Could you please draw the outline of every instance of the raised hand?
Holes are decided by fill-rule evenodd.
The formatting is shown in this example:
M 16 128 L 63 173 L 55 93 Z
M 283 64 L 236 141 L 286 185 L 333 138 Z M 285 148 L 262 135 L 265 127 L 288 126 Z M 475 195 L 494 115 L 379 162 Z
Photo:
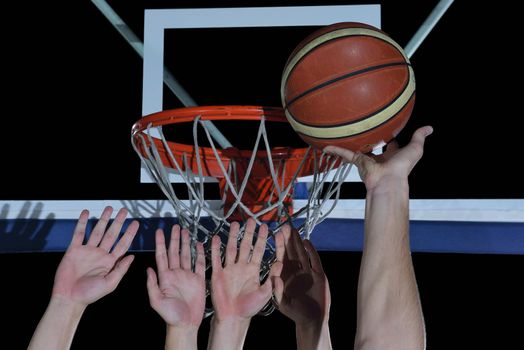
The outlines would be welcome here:
M 123 236 L 118 239 L 123 224 L 127 215 L 127 209 L 121 209 L 110 227 L 106 230 L 113 211 L 112 207 L 106 207 L 94 228 L 86 244 L 83 244 L 89 214 L 87 210 L 82 211 L 73 234 L 72 240 L 57 270 L 50 302 L 29 344 L 28 350 L 60 350 L 69 349 L 78 324 L 86 307 L 114 290 L 124 276 L 133 260 L 133 255 L 123 257 L 130 246 L 139 226 L 138 222 L 134 221 L 128 226 Z
M 318 254 L 309 240 L 302 240 L 297 231 L 285 225 L 282 230 L 285 243 L 285 252 L 283 268 L 280 277 L 275 277 L 274 281 L 275 287 L 274 295 L 279 311 L 295 322 L 297 336 L 297 349 L 301 350 L 308 349 L 331 349 L 331 343 L 328 324 L 331 299 L 329 285 Z
M 212 322 L 208 349 L 242 349 L 244 341 L 251 318 L 262 309 L 272 296 L 272 281 L 277 279 L 282 269 L 283 249 L 284 245 L 282 233 L 275 235 L 276 259 L 271 268 L 268 279 L 261 285 L 260 280 L 260 268 L 264 253 L 268 234 L 268 229 L 266 225 L 261 225 L 255 245 L 252 244 L 256 224 L 253 219 L 249 219 L 246 224 L 245 232 L 239 249 L 237 249 L 237 240 L 240 226 L 232 222 L 226 248 L 224 266 L 222 263 L 220 253 L 220 237 L 214 236 L 212 240 L 212 266 L 213 270 L 211 284 L 211 296 L 215 312 Z
M 73 235 L 72 240 L 56 272 L 52 295 L 56 297 L 64 298 L 83 305 L 87 305 L 92 303 L 113 291 L 118 285 L 134 259 L 133 255 L 123 256 L 127 251 L 139 227 L 138 222 L 134 221 L 129 225 L 124 235 L 118 240 L 121 229 L 127 215 L 127 210 L 123 208 L 118 213 L 112 224 L 106 229 L 113 211 L 112 207 L 106 207 L 103 212 L 98 222 L 92 231 L 87 243 L 83 244 L 89 214 L 87 210 L 82 211 Z
M 424 321 L 411 258 L 409 236 L 409 192 L 408 175 L 422 156 L 425 139 L 434 130 L 428 126 L 417 130 L 408 145 L 400 149 L 395 142 L 389 144 L 386 152 L 381 156 L 369 156 L 330 146 L 325 148 L 326 152 L 335 153 L 356 165 L 367 189 L 366 204 L 364 246 L 359 278 L 357 305 L 357 329 L 355 341 L 355 349 L 380 349 L 384 348 L 407 349 L 423 349 L 425 342 Z
M 222 266 L 220 255 L 220 240 L 218 236 L 213 237 L 212 246 L 212 265 L 213 271 L 211 285 L 213 303 L 215 310 L 215 317 L 222 319 L 231 317 L 249 319 L 261 310 L 264 305 L 268 302 L 272 295 L 272 278 L 268 278 L 264 283 L 260 285 L 260 268 L 265 249 L 268 232 L 267 225 L 260 226 L 256 244 L 252 248 L 252 244 L 256 223 L 252 218 L 247 221 L 245 232 L 239 249 L 237 249 L 237 241 L 239 230 L 239 223 L 232 223 L 231 226 L 226 249 L 224 266 Z M 281 248 L 277 253 L 277 262 L 273 266 L 269 276 L 274 276 L 280 273 L 282 256 L 283 252 Z M 282 242 L 282 237 L 277 235 L 278 242 Z
M 285 252 L 283 268 L 280 276 L 281 282 L 276 283 L 275 292 L 275 296 L 279 310 L 285 315 L 291 319 L 299 326 L 319 325 L 328 320 L 331 300 L 328 281 L 321 265 L 320 257 L 309 240 L 302 241 L 298 233 L 295 229 L 291 230 L 288 226 L 284 226 L 283 231 L 285 242 Z
M 432 127 L 428 126 L 418 129 L 414 134 L 409 144 L 402 148 L 398 148 L 398 144 L 394 141 L 389 144 L 386 151 L 381 155 L 368 155 L 334 146 L 328 146 L 323 150 L 326 152 L 336 154 L 344 158 L 347 162 L 354 163 L 358 168 L 360 176 L 368 190 L 374 189 L 383 179 L 398 178 L 403 179 L 407 177 L 413 168 L 423 155 L 423 150 L 425 138 L 430 135 L 433 131 Z
M 193 327 L 198 329 L 202 321 L 205 307 L 205 262 L 204 249 L 202 243 L 198 242 L 196 246 L 197 254 L 194 272 L 191 266 L 190 239 L 188 230 L 184 229 L 180 233 L 180 226 L 173 225 L 168 251 L 165 242 L 164 233 L 160 228 L 156 232 L 156 261 L 158 272 L 158 277 L 152 268 L 147 269 L 147 285 L 150 303 L 154 310 L 158 312 L 168 325 L 176 327 Z M 182 242 L 180 250 L 180 238 Z

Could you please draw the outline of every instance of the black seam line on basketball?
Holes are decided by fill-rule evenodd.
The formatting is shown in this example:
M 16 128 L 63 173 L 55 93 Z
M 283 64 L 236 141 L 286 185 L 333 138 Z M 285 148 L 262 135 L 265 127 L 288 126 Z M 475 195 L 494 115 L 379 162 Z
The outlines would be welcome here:
M 387 104 L 381 108 L 365 116 L 355 120 L 349 122 L 336 124 L 326 125 L 315 125 L 307 124 L 297 120 L 289 110 L 287 113 L 296 123 L 307 126 L 320 129 L 323 128 L 328 128 L 341 127 L 357 123 L 369 118 L 371 118 L 389 107 L 399 99 L 409 86 L 411 79 L 410 80 L 411 75 L 408 67 L 408 78 L 402 89 L 397 96 L 396 96 Z M 394 119 L 398 112 L 392 116 L 379 125 L 385 124 L 388 120 Z M 399 109 L 402 110 L 407 103 L 407 102 Z M 414 91 L 413 94 L 409 97 L 408 101 L 413 97 Z M 375 129 L 373 128 L 367 130 Z M 309 137 L 314 137 L 313 135 Z M 361 133 L 355 134 L 357 135 Z
M 346 39 L 349 37 L 353 38 L 356 37 L 366 37 L 381 41 L 387 44 L 393 48 L 399 53 L 401 57 L 405 58 L 405 54 L 401 51 L 394 45 L 390 42 L 382 38 L 370 35 L 364 34 L 358 34 L 354 35 L 342 36 L 327 40 L 318 45 L 314 47 L 298 60 L 288 74 L 288 78 L 294 70 L 298 63 L 302 61 L 306 57 L 311 54 L 313 50 L 328 44 L 335 41 Z M 323 34 L 321 35 L 325 35 L 341 29 L 337 29 Z M 383 34 L 387 36 L 387 34 L 379 32 L 379 33 Z M 394 40 L 390 38 L 392 41 Z M 301 49 L 302 50 L 303 46 Z
M 390 106 L 397 101 L 397 100 L 404 92 L 408 87 L 411 80 L 410 75 L 409 68 L 408 71 L 408 78 L 398 95 L 393 98 L 390 102 L 381 108 L 369 114 L 355 120 L 348 122 L 340 123 L 338 124 L 320 125 L 309 124 L 299 120 L 286 108 L 288 115 L 297 123 L 305 126 L 317 128 L 328 128 L 339 127 L 354 124 L 366 119 L 370 118 L 379 113 Z
M 342 80 L 373 71 L 378 70 L 385 68 L 399 66 L 412 66 L 408 63 L 404 62 L 396 62 L 370 67 L 366 68 L 343 75 L 320 84 L 304 92 L 297 96 L 287 103 L 285 107 L 287 109 L 295 102 L 301 98 L 311 93 L 330 85 Z
M 397 113 L 388 119 L 381 123 L 371 128 L 361 132 L 354 134 L 346 136 L 330 137 L 318 137 L 305 134 L 298 131 L 296 132 L 299 134 L 309 138 L 321 140 L 334 140 L 348 138 L 348 139 L 366 133 L 375 129 L 389 122 L 394 120 L 399 114 L 401 112 L 402 112 L 412 99 L 414 97 L 415 93 L 414 91 L 407 101 Z
M 393 48 L 399 53 L 401 57 L 405 57 L 405 53 L 401 52 L 397 47 L 390 42 L 382 38 L 364 34 L 356 34 L 356 35 L 336 37 L 326 41 L 314 47 L 316 49 L 334 41 L 346 39 L 349 37 L 366 37 L 371 38 L 382 41 L 387 44 Z M 303 56 L 297 61 L 288 74 L 288 79 L 292 74 L 295 69 L 299 64 L 303 60 L 310 55 L 313 50 L 310 50 Z M 323 34 L 321 34 L 325 35 L 341 29 L 339 28 Z M 383 34 L 387 36 L 387 34 L 373 30 L 376 32 Z M 287 65 L 289 63 L 286 63 L 286 67 Z

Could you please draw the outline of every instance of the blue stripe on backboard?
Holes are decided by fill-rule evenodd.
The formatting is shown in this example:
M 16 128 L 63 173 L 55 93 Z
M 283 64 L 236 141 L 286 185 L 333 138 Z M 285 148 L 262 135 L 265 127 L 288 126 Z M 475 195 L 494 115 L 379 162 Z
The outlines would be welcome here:
M 462 222 L 438 221 L 411 221 L 410 228 L 411 249 L 415 252 L 477 253 L 498 254 L 524 254 L 524 223 Z M 328 219 L 321 224 L 312 236 L 312 241 L 319 250 L 334 250 L 357 251 L 362 250 L 364 225 L 362 220 Z
M 524 254 L 524 223 L 464 222 L 434 221 L 412 221 L 410 226 L 412 251 L 417 252 L 483 253 L 494 254 Z M 77 220 L 0 219 L 0 252 L 6 253 L 19 252 L 43 252 L 64 251 L 68 245 Z M 316 227 L 312 235 L 312 241 L 319 250 L 342 251 L 358 251 L 362 249 L 363 237 L 363 220 L 327 219 Z M 158 227 L 169 228 L 176 222 L 176 218 L 150 218 L 141 220 L 141 227 L 138 234 L 133 243 L 131 249 L 135 251 L 154 250 L 154 232 Z M 89 221 L 91 227 L 97 221 L 93 219 Z M 129 224 L 132 220 L 127 220 L 125 225 Z

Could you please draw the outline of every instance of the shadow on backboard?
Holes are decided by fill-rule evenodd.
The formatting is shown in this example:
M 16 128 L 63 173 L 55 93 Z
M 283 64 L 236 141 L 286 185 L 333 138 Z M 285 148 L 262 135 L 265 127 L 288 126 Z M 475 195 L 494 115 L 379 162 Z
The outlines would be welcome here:
M 178 222 L 178 221 L 168 209 L 172 209 L 169 205 L 165 205 L 169 202 L 162 200 L 149 201 L 141 200 L 121 200 L 122 207 L 125 207 L 129 212 L 128 216 L 133 218 L 140 223 L 140 227 L 136 236 L 131 245 L 130 250 L 135 251 L 152 251 L 155 247 L 155 231 L 159 228 L 163 229 L 167 236 L 166 240 L 169 239 L 171 231 L 171 227 Z
M 47 238 L 56 222 L 54 214 L 50 213 L 44 218 L 41 217 L 43 209 L 43 205 L 40 201 L 33 205 L 34 202 L 26 201 L 23 205 L 19 212 L 14 219 L 8 219 L 8 217 L 14 217 L 10 211 L 11 209 L 9 204 L 4 204 L 1 209 L 0 216 L 0 253 L 15 252 L 33 252 L 42 251 L 47 243 Z
M 26 201 L 21 206 L 8 203 L 2 205 L 0 213 L 0 253 L 63 252 L 68 248 L 77 219 L 68 216 L 60 218 L 60 214 L 55 213 L 53 208 L 44 208 L 44 202 Z M 122 229 L 122 233 L 133 220 L 139 221 L 140 228 L 130 248 L 133 251 L 153 251 L 155 246 L 155 231 L 159 228 L 164 229 L 169 239 L 171 228 L 178 220 L 169 212 L 165 201 L 159 200 L 148 201 L 142 200 L 120 201 L 123 207 L 129 209 L 129 215 Z M 98 217 L 94 216 L 89 219 L 86 231 L 86 240 L 98 221 Z
M 160 228 L 164 230 L 166 242 L 170 240 L 172 226 L 179 223 L 179 219 L 172 214 L 174 210 L 167 200 L 123 200 L 119 202 L 129 211 L 128 217 L 133 218 L 127 220 L 125 225 L 122 229 L 122 234 L 127 226 L 132 220 L 136 220 L 141 224 L 137 234 L 130 247 L 130 251 L 155 251 L 155 231 Z M 199 219 L 200 224 L 208 230 L 212 231 L 216 229 L 216 224 L 211 217 L 205 216 Z M 197 234 L 198 236 L 197 240 L 203 242 L 206 248 L 208 242 L 202 230 L 198 230 Z M 227 229 L 218 230 L 223 238 L 227 236 Z M 188 226 L 181 225 L 184 229 Z

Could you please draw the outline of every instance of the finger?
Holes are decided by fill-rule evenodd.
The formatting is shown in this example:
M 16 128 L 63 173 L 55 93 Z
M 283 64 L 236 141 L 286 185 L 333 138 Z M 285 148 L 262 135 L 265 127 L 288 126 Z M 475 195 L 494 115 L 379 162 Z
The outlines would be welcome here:
M 421 144 L 423 147 L 425 140 L 425 138 L 433 133 L 433 128 L 430 126 L 426 126 L 418 129 L 417 129 L 413 135 L 410 143 L 414 143 L 413 142 Z
M 157 267 L 159 274 L 169 269 L 168 259 L 166 249 L 165 238 L 164 233 L 162 229 L 157 229 L 155 235 L 155 256 Z
M 295 246 L 292 242 L 291 235 L 291 227 L 288 225 L 284 225 L 281 230 L 284 239 L 285 249 L 285 257 L 289 260 L 298 260 L 298 256 L 296 251 Z
M 318 253 L 314 247 L 310 240 L 304 240 L 304 246 L 309 256 L 310 261 L 313 271 L 324 274 L 324 272 L 319 254 Z
M 337 155 L 341 157 L 346 161 L 355 165 L 357 168 L 362 170 L 365 169 L 365 164 L 366 160 L 371 160 L 372 158 L 363 154 L 360 152 L 354 152 L 350 150 L 334 146 L 328 146 L 324 148 L 324 152 Z
M 261 286 L 258 291 L 259 291 L 259 295 L 258 296 L 261 300 L 262 307 L 270 298 L 272 294 L 273 288 L 272 280 L 271 278 L 267 278 L 263 284 Z
M 180 268 L 180 225 L 173 225 L 171 232 L 171 237 L 168 250 L 168 261 L 170 269 L 175 269 Z
M 251 217 L 247 222 L 245 228 L 244 235 L 242 241 L 240 245 L 238 261 L 247 262 L 249 261 L 249 257 L 251 253 L 253 238 L 256 227 L 256 222 Z
M 249 304 L 253 306 L 254 310 L 254 314 L 258 313 L 267 303 L 271 299 L 272 295 L 272 281 L 268 278 L 263 285 L 262 285 L 252 294 L 250 296 Z
M 127 228 L 124 234 L 120 239 L 113 249 L 112 254 L 119 258 L 125 254 L 128 250 L 138 230 L 139 226 L 138 221 L 134 220 Z
M 182 236 L 182 240 L 181 244 L 182 244 L 181 250 L 180 261 L 181 268 L 185 270 L 191 270 L 191 259 L 190 244 L 190 240 L 189 231 L 186 229 L 182 229 L 181 236 Z
M 90 246 L 98 246 L 101 240 L 104 233 L 106 227 L 111 217 L 113 211 L 113 207 L 107 206 L 103 211 L 97 223 L 93 229 L 88 240 L 87 245 Z
M 265 251 L 268 234 L 268 229 L 267 225 L 263 224 L 260 228 L 258 234 L 256 242 L 253 251 L 250 262 L 259 266 L 263 258 Z
M 281 275 L 283 268 L 283 263 L 279 261 L 275 261 L 272 265 L 269 274 L 270 277 L 277 277 Z
M 283 262 L 284 258 L 285 250 L 285 242 L 284 233 L 281 231 L 274 236 L 275 244 L 275 255 L 276 261 L 278 261 Z M 287 229 L 289 231 L 291 230 L 290 229 L 288 225 L 286 225 Z
M 322 150 L 327 153 L 336 155 L 342 158 L 346 161 L 352 163 L 354 163 L 354 159 L 356 153 L 348 149 L 343 148 L 335 146 L 327 146 Z
M 277 306 L 281 303 L 283 295 L 284 288 L 284 284 L 283 280 L 279 277 L 274 277 L 272 278 L 273 288 L 273 295 L 274 295 Z
M 147 288 L 150 304 L 155 310 L 157 305 L 158 305 L 158 301 L 161 299 L 162 295 L 161 291 L 158 284 L 158 280 L 155 272 L 152 268 L 148 267 L 147 270 Z
M 79 217 L 78 221 L 74 230 L 73 236 L 70 245 L 70 247 L 78 246 L 82 246 L 84 238 L 87 224 L 89 216 L 89 211 L 84 209 L 81 213 Z
M 237 255 L 237 240 L 239 229 L 239 225 L 237 222 L 233 222 L 230 227 L 230 231 L 229 232 L 227 245 L 226 249 L 226 253 L 225 266 L 235 263 Z
M 220 251 L 221 241 L 219 236 L 215 235 L 212 239 L 211 248 L 211 259 L 212 267 L 213 271 L 217 271 L 222 268 L 222 264 L 221 260 Z
M 430 126 L 426 126 L 416 130 L 412 137 L 411 142 L 405 147 L 409 150 L 408 157 L 412 165 L 414 166 L 422 156 L 424 147 L 425 139 L 428 136 L 433 132 L 433 128 Z
M 205 270 L 206 264 L 205 259 L 205 255 L 203 243 L 199 242 L 196 244 L 197 256 L 195 266 L 195 273 L 203 278 L 204 278 L 205 274 Z
M 118 261 L 116 265 L 110 273 L 105 277 L 111 287 L 112 292 L 118 285 L 128 270 L 130 266 L 134 259 L 134 255 L 129 255 Z
M 120 232 L 128 213 L 127 209 L 121 208 L 117 214 L 111 225 L 105 233 L 102 240 L 100 244 L 100 248 L 104 249 L 105 251 L 109 252 L 114 244 L 119 235 Z
M 298 259 L 302 267 L 303 268 L 307 268 L 310 266 L 309 261 L 303 242 L 297 230 L 296 229 L 292 229 L 291 236 L 292 243 L 294 246 L 297 253 Z

